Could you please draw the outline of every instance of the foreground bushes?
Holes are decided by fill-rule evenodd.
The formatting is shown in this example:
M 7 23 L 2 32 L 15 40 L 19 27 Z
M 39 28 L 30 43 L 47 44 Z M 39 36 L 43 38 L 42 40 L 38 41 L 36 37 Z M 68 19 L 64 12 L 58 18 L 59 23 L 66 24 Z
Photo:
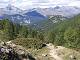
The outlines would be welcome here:
M 23 46 L 27 48 L 31 48 L 38 49 L 42 48 L 43 44 L 43 41 L 39 39 L 31 38 L 18 38 L 14 40 L 13 39 L 13 43 L 15 43 L 15 44 Z
M 0 20 L 0 39 L 5 41 L 8 40 L 6 41 L 11 40 L 13 40 L 17 38 L 35 38 L 43 40 L 44 38 L 43 34 L 42 33 L 42 32 L 35 30 L 37 29 L 32 29 L 26 25 L 22 25 L 15 23 L 14 23 L 7 19 L 3 19 L 5 20 Z

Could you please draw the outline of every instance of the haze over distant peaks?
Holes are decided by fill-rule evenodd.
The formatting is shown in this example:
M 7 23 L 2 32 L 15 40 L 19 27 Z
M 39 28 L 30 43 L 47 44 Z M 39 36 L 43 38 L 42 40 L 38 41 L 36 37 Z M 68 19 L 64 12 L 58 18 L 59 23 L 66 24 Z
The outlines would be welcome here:
M 33 23 L 38 22 L 44 20 L 45 20 L 50 16 L 60 15 L 68 18 L 72 17 L 80 13 L 80 8 L 71 6 L 56 6 L 52 8 L 53 7 L 45 8 L 34 8 L 25 10 L 21 10 L 21 9 L 16 7 L 12 5 L 8 5 L 8 6 L 4 8 L 0 8 L 0 13 L 1 11 L 0 15 L 0 19 L 7 18 L 15 22 L 22 23 L 26 23 L 24 24 L 29 23 Z

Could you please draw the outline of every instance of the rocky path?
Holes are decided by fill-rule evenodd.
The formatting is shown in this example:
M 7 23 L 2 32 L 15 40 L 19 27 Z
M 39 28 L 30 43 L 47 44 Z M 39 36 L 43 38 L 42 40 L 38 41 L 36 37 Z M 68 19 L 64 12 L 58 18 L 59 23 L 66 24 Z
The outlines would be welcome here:
M 56 60 L 64 60 L 59 56 L 58 55 L 57 49 L 55 49 L 54 45 L 50 44 L 47 44 L 47 48 L 49 49 L 49 55 L 55 59 Z

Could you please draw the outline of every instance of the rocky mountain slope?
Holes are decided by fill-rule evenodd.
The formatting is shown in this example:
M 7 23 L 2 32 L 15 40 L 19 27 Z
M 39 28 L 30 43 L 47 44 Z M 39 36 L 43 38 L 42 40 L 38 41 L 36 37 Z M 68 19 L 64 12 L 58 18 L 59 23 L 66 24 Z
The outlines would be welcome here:
M 42 30 L 42 31 L 47 30 L 53 28 L 54 24 L 64 21 L 70 19 L 61 15 L 52 15 L 54 16 L 49 16 L 47 20 L 42 21 L 29 25 L 33 28 L 34 28 Z

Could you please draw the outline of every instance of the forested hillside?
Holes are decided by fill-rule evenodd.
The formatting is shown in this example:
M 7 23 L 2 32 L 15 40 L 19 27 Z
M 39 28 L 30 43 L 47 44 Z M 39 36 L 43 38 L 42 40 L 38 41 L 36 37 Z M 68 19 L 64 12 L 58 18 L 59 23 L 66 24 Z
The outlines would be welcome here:
M 68 20 L 63 21 L 58 23 L 54 25 L 52 29 L 48 32 L 48 37 L 47 37 L 49 40 L 50 42 L 50 39 L 52 43 L 56 45 L 60 45 L 65 46 L 71 48 L 80 48 L 80 15 L 79 15 L 75 16 L 75 17 Z
M 6 41 L 10 41 L 11 40 L 15 41 L 16 44 L 23 45 L 23 46 L 26 45 L 24 46 L 29 48 L 30 47 L 36 48 L 41 48 L 43 43 L 44 43 L 43 40 L 44 42 L 44 37 L 42 33 L 42 32 L 35 30 L 30 28 L 25 25 L 16 24 L 12 22 L 7 19 L 3 19 L 5 20 L 0 20 L 0 40 L 1 40 L 5 42 Z M 38 43 L 40 46 L 38 47 Z M 19 41 L 18 42 L 18 40 L 19 40 Z

